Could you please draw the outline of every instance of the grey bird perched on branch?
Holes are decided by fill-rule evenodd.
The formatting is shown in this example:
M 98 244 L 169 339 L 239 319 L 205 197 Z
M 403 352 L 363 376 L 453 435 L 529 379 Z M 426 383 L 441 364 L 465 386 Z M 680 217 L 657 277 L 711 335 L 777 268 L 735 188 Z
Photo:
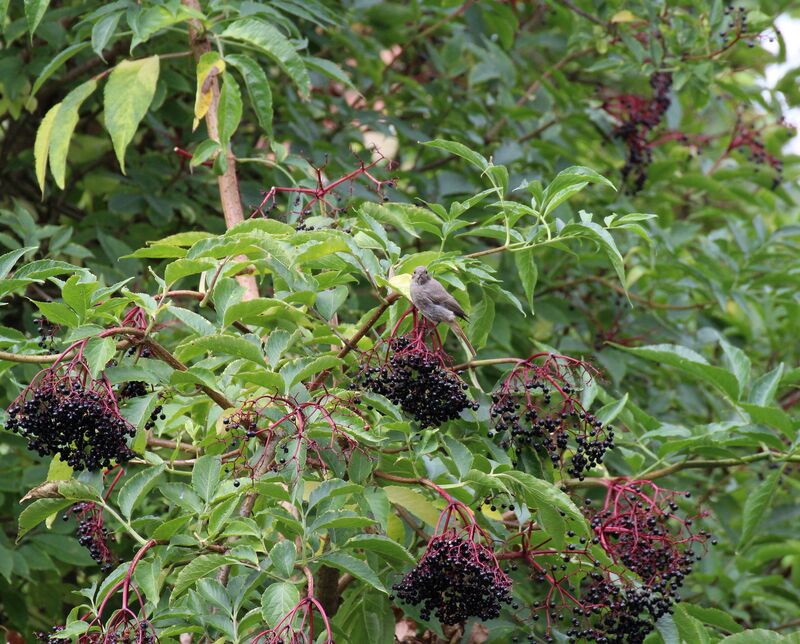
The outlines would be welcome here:
M 414 305 L 426 319 L 434 324 L 447 323 L 466 346 L 474 358 L 476 353 L 464 332 L 456 320 L 456 316 L 467 321 L 467 315 L 454 297 L 447 292 L 440 282 L 432 278 L 424 266 L 418 266 L 413 272 L 410 287 L 411 300 Z

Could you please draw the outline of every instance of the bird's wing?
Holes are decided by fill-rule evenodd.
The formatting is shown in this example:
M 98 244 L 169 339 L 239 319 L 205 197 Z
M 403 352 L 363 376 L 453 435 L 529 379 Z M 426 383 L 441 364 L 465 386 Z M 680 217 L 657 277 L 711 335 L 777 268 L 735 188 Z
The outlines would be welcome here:
M 466 319 L 467 315 L 454 297 L 448 293 L 438 280 L 432 279 L 425 285 L 429 296 L 433 303 L 437 304 L 453 312 L 455 315 Z

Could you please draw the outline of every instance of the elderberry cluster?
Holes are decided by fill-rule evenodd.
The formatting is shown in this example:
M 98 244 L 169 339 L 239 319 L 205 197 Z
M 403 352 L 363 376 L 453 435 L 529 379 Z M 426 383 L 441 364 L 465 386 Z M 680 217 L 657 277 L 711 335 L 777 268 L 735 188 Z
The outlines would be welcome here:
M 27 390 L 22 400 L 14 403 L 8 410 L 7 429 L 27 439 L 28 449 L 38 452 L 40 456 L 59 454 L 61 459 L 75 470 L 88 470 L 93 471 L 130 460 L 136 454 L 127 446 L 126 438 L 135 436 L 136 429 L 118 414 L 115 401 L 109 399 L 111 393 L 92 391 L 75 380 L 46 377 L 33 388 Z
M 57 331 L 59 326 L 51 322 L 44 316 L 41 316 L 34 319 L 37 326 L 39 339 L 38 344 L 39 348 L 44 348 L 48 347 L 52 348 L 54 336 Z
M 68 644 L 70 640 L 66 638 L 59 637 L 57 634 L 65 630 L 65 625 L 53 626 L 50 633 L 42 631 L 38 631 L 33 634 L 37 641 L 44 644 Z
M 653 90 L 652 96 L 649 100 L 641 96 L 633 95 L 625 95 L 606 103 L 605 109 L 620 120 L 620 124 L 613 130 L 613 135 L 623 141 L 627 149 L 626 160 L 622 170 L 623 181 L 632 180 L 631 192 L 636 193 L 642 189 L 646 180 L 648 167 L 652 161 L 652 145 L 649 139 L 650 132 L 658 126 L 671 103 L 669 94 L 672 84 L 672 74 L 668 72 L 655 72 L 650 79 L 650 84 Z
M 109 533 L 108 529 L 104 527 L 102 512 L 93 502 L 83 502 L 74 505 L 69 511 L 62 516 L 63 520 L 68 520 L 70 514 L 74 514 L 78 520 L 77 534 L 79 543 L 87 549 L 93 560 L 97 562 L 103 572 L 109 572 L 114 566 L 114 558 L 106 543 Z
M 129 398 L 127 399 L 143 396 L 147 394 L 147 386 L 145 382 L 141 381 L 130 381 L 125 383 L 120 387 L 119 394 L 119 398 Z
M 478 410 L 479 404 L 470 400 L 466 392 L 468 386 L 451 370 L 442 365 L 435 353 L 410 350 L 410 340 L 404 336 L 391 340 L 392 357 L 383 365 L 363 368 L 358 377 L 359 384 L 367 390 L 383 395 L 416 420 L 422 428 L 439 426 L 449 420 L 454 420 L 467 408 Z
M 593 415 L 578 409 L 569 397 L 559 403 L 553 404 L 554 386 L 545 380 L 533 379 L 520 386 L 494 392 L 491 398 L 490 415 L 494 431 L 489 433 L 490 438 L 496 436 L 502 449 L 512 449 L 517 463 L 527 448 L 548 457 L 554 468 L 559 467 L 569 446 L 570 435 L 574 437 L 575 447 L 567 465 L 567 474 L 582 480 L 588 470 L 602 463 L 606 451 L 614 447 L 614 431 L 610 426 L 604 427 L 602 422 Z M 575 392 L 570 385 L 564 385 L 556 395 L 571 395 Z
M 473 616 L 483 620 L 498 618 L 503 604 L 511 603 L 510 587 L 512 582 L 499 568 L 490 550 L 483 545 L 448 532 L 433 538 L 419 564 L 392 588 L 399 599 L 414 606 L 422 604 L 421 617 L 427 621 L 433 612 L 442 624 L 452 625 L 463 622 Z

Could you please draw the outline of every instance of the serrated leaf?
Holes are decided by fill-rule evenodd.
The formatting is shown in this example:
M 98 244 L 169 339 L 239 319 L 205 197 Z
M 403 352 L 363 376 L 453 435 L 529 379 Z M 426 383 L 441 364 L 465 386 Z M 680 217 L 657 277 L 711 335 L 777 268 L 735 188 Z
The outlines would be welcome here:
M 484 289 L 481 297 L 475 306 L 470 310 L 469 335 L 475 349 L 480 349 L 485 346 L 494 322 L 495 314 L 495 305 L 494 300 L 486 289 Z
M 79 117 L 78 111 L 83 102 L 93 93 L 97 86 L 97 82 L 92 79 L 80 85 L 71 91 L 62 102 L 56 114 L 51 127 L 49 146 L 49 164 L 51 172 L 58 187 L 65 189 L 66 161 L 70 141 Z
M 349 573 L 354 577 L 368 584 L 377 590 L 384 593 L 387 591 L 376 574 L 367 563 L 343 552 L 333 552 L 327 554 L 322 558 L 322 562 L 330 566 Z
M 347 299 L 349 290 L 346 286 L 337 286 L 336 288 L 324 290 L 317 294 L 315 305 L 316 310 L 327 320 L 330 320 L 336 312 Z
M 732 633 L 737 633 L 742 631 L 743 627 L 735 621 L 733 617 L 728 613 L 717 608 L 703 606 L 688 602 L 680 604 L 684 611 L 690 615 L 703 622 Z
M 145 59 L 121 61 L 112 71 L 104 90 L 104 104 L 105 126 L 111 137 L 115 152 L 123 174 L 125 174 L 125 150 L 135 134 L 139 124 L 146 114 L 154 97 L 159 74 L 159 56 L 152 56 Z
M 277 625 L 283 617 L 289 613 L 295 606 L 300 601 L 299 592 L 293 584 L 283 582 L 280 582 L 269 585 L 262 595 L 261 600 L 261 615 L 267 625 L 273 627 Z
M 240 55 L 228 55 L 224 59 L 242 75 L 248 94 L 259 124 L 268 136 L 272 137 L 273 107 L 273 101 L 271 89 L 266 75 L 260 66 L 250 56 Z
M 287 578 L 292 575 L 293 570 L 296 559 L 297 553 L 294 543 L 288 540 L 282 540 L 275 544 L 269 554 L 271 563 L 273 567 L 280 576 Z
M 414 557 L 402 545 L 383 535 L 369 534 L 365 534 L 355 536 L 348 540 L 344 547 L 348 548 L 369 550 L 399 562 L 413 565 L 415 561 Z
M 586 221 L 569 223 L 561 231 L 562 236 L 570 236 L 587 237 L 598 243 L 605 252 L 615 271 L 619 279 L 622 286 L 626 288 L 624 261 L 612 236 L 603 228 L 594 222 Z
M 760 528 L 764 527 L 762 522 L 774 498 L 778 483 L 783 471 L 783 465 L 772 471 L 746 498 L 743 510 L 742 530 L 737 547 L 738 552 L 742 552 Z
M 248 43 L 273 59 L 292 80 L 297 87 L 302 98 L 308 98 L 310 94 L 310 80 L 303 60 L 286 37 L 272 25 L 257 18 L 246 18 L 235 21 L 222 32 L 221 37 L 230 38 Z
M 683 604 L 677 604 L 672 615 L 682 640 L 694 644 L 708 644 L 710 640 L 709 634 L 701 622 L 684 611 Z
M 95 337 L 90 339 L 86 344 L 84 350 L 84 356 L 88 365 L 93 378 L 98 378 L 108 363 L 116 353 L 116 343 L 110 338 L 99 338 Z
M 19 259 L 24 255 L 29 252 L 37 249 L 38 247 L 34 246 L 30 246 L 13 250 L 2 255 L 0 255 L 0 279 L 4 279 L 9 273 Z
M 174 588 L 170 597 L 170 605 L 187 590 L 193 586 L 198 580 L 204 578 L 222 566 L 237 563 L 237 560 L 232 557 L 219 554 L 208 554 L 198 556 L 191 561 L 185 567 L 181 569 L 176 579 Z
M 185 324 L 194 331 L 201 335 L 212 335 L 216 332 L 216 328 L 207 319 L 195 312 L 175 306 L 171 306 L 169 312 L 179 320 Z
M 176 356 L 183 361 L 189 360 L 205 352 L 221 355 L 228 355 L 246 359 L 261 365 L 265 363 L 259 346 L 241 337 L 223 334 L 192 339 L 180 345 L 176 351 Z
M 226 73 L 222 73 L 223 81 L 218 104 L 218 123 L 220 143 L 223 147 L 227 145 L 238 127 L 242 116 L 242 102 L 240 89 L 234 77 Z
M 298 383 L 311 378 L 313 376 L 327 369 L 331 369 L 343 364 L 343 360 L 335 356 L 329 355 L 318 357 L 295 374 L 291 382 L 292 386 Z
M 785 368 L 784 363 L 780 363 L 777 367 L 759 378 L 753 384 L 749 398 L 749 402 L 760 406 L 767 406 L 773 402 Z
M 162 464 L 150 467 L 142 471 L 137 473 L 126 482 L 121 489 L 117 498 L 117 503 L 121 513 L 126 518 L 130 519 L 132 511 L 141 498 L 154 486 L 166 467 Z
M 203 500 L 207 502 L 211 500 L 218 485 L 221 472 L 221 463 L 219 457 L 210 455 L 205 455 L 197 459 L 192 471 L 192 487 Z
M 588 531 L 583 515 L 568 496 L 553 484 L 523 472 L 513 471 L 496 474 L 495 476 L 505 482 L 507 486 L 517 487 L 522 493 L 527 505 L 532 508 L 539 508 L 545 506 L 550 506 L 562 510 L 568 518 L 578 524 L 576 529 L 574 524 L 570 526 L 585 535 Z
M 209 259 L 194 259 L 183 258 L 173 261 L 165 267 L 164 278 L 167 284 L 171 285 L 181 278 L 201 273 L 214 267 L 215 263 Z

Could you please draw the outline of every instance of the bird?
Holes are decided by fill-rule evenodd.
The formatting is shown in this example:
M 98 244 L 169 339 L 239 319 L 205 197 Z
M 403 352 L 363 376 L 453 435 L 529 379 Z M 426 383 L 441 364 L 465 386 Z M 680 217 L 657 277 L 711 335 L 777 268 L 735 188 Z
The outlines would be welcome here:
M 458 323 L 456 317 L 467 320 L 468 316 L 453 296 L 448 293 L 439 281 L 432 277 L 425 266 L 417 266 L 413 272 L 410 287 L 411 301 L 424 317 L 435 325 L 443 322 L 448 324 L 454 332 L 465 344 L 474 359 L 476 352 Z

